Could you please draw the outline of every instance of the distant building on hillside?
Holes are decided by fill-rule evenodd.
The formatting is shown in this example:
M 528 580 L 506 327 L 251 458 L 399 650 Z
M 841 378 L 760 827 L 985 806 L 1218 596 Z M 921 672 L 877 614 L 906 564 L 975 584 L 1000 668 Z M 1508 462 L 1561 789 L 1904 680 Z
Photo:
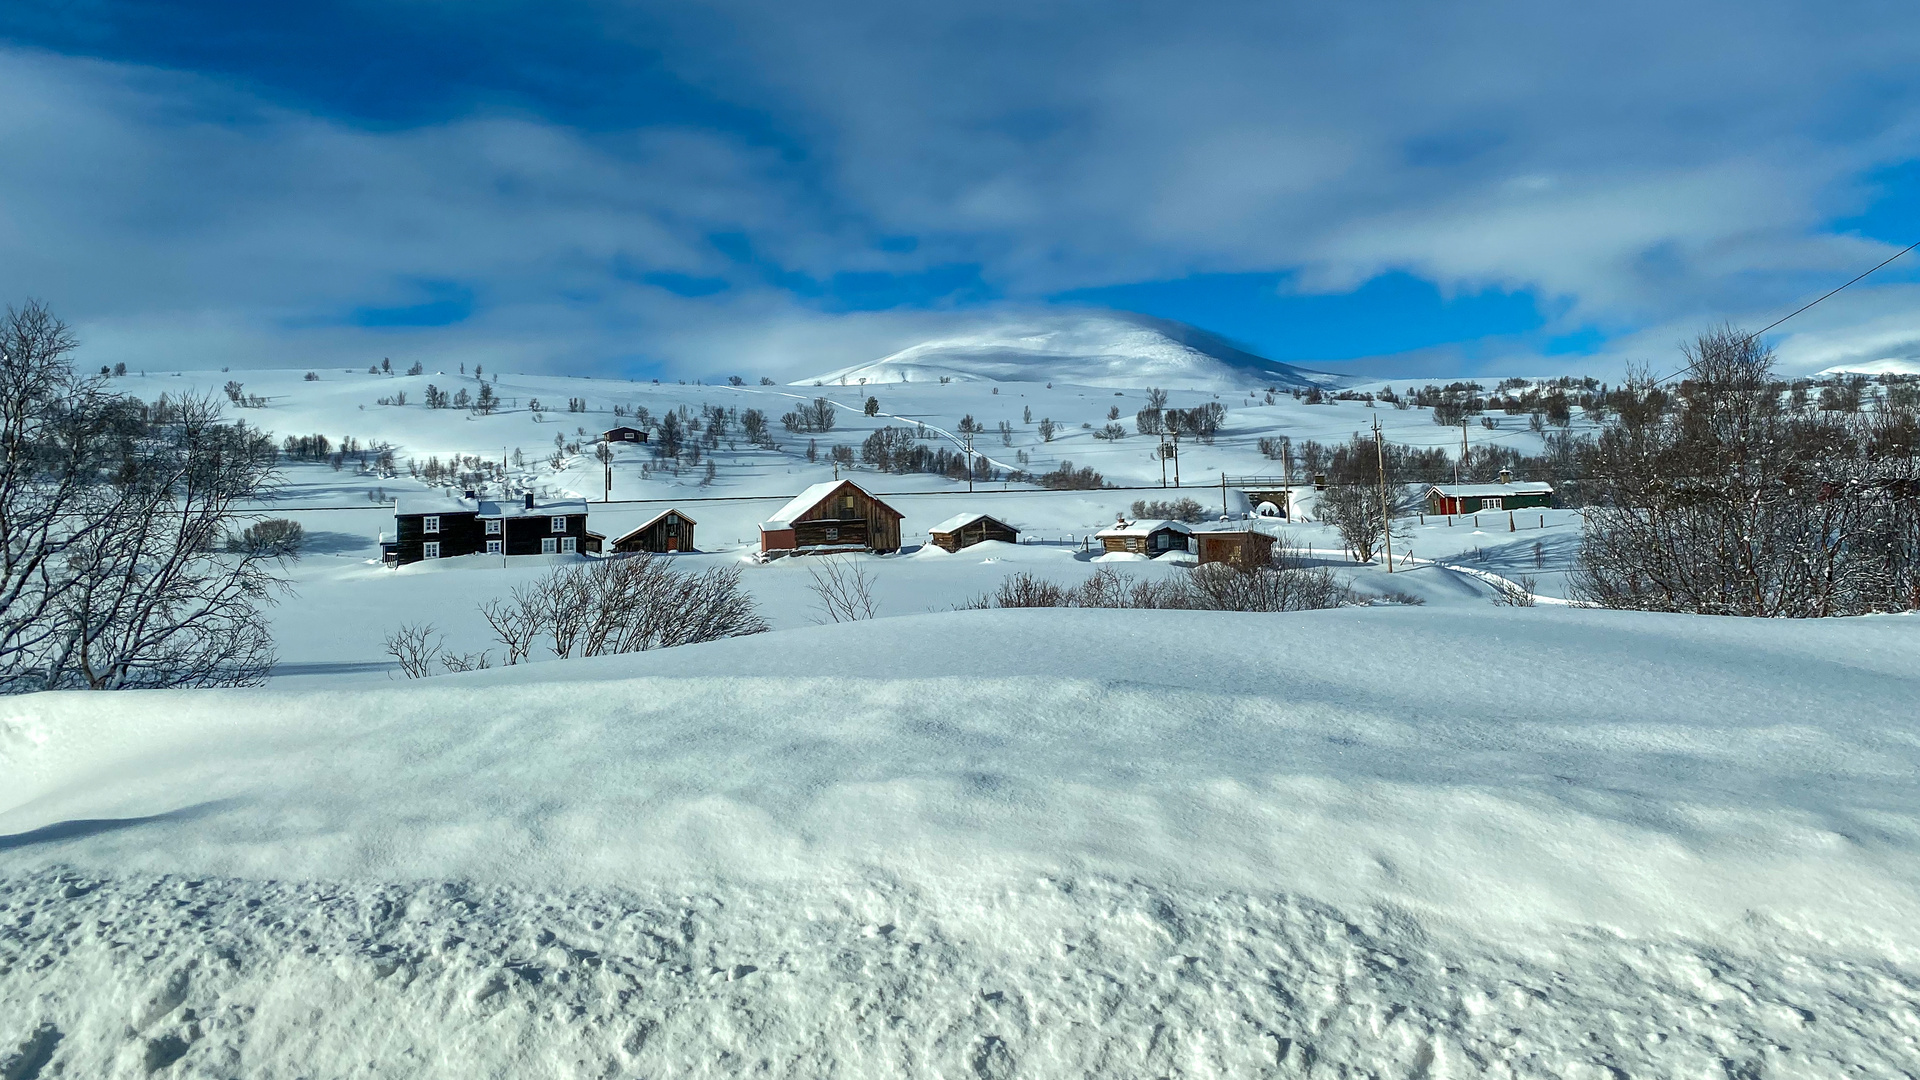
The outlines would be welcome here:
M 636 528 L 613 540 L 610 550 L 620 553 L 646 552 L 665 553 L 694 550 L 694 533 L 695 521 L 676 509 L 668 509 Z
M 1108 553 L 1131 553 L 1157 557 L 1171 551 L 1189 551 L 1192 529 L 1184 523 L 1172 520 L 1146 520 L 1131 522 L 1120 519 L 1113 525 L 1094 534 Z
M 1476 513 L 1552 506 L 1553 486 L 1544 482 L 1504 482 L 1491 484 L 1433 485 L 1427 494 L 1428 512 L 1435 515 L 1468 515 Z
M 480 499 L 468 491 L 464 497 L 424 496 L 400 500 L 395 507 L 395 530 L 381 539 L 383 561 L 396 566 L 424 560 L 476 554 L 511 555 L 598 553 L 605 538 L 587 530 L 587 503 L 582 498 L 539 502 L 530 493 L 519 499 Z
M 1244 570 L 1265 566 L 1272 562 L 1272 548 L 1279 537 L 1258 527 L 1254 521 L 1222 521 L 1192 526 L 1192 537 L 1197 565 L 1219 562 Z
M 602 435 L 602 440 L 608 444 L 629 443 L 648 443 L 648 433 L 643 430 L 628 426 L 620 426 L 606 430 Z
M 791 500 L 760 526 L 762 558 L 775 558 L 783 555 L 864 551 L 890 553 L 900 549 L 902 514 L 849 480 L 816 483 Z
M 929 528 L 929 536 L 934 545 L 951 552 L 988 540 L 1018 544 L 1018 528 L 983 513 L 961 513 Z

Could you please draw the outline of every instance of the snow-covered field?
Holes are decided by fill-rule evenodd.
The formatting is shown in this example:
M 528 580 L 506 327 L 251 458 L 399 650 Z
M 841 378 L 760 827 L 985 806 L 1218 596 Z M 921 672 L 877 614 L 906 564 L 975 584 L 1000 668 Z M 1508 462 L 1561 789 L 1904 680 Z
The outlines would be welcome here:
M 15 1053 L 12 1075 L 326 1076 L 593 1077 L 734 1075 L 1121 1076 L 1906 1076 L 1920 1068 L 1920 750 L 1911 728 L 1920 624 L 1910 618 L 1751 622 L 1471 604 L 1285 615 L 1063 610 L 946 613 L 790 631 L 663 652 L 396 683 L 341 676 L 326 688 L 28 696 L 1 704 L 0 1054 Z
M 500 415 L 375 405 L 376 396 L 475 386 L 462 375 L 374 376 L 361 371 L 135 374 L 115 382 L 147 398 L 239 381 L 269 404 L 237 414 L 271 431 L 398 443 L 401 457 L 526 454 L 516 481 L 599 499 L 602 473 L 590 456 L 543 464 L 554 445 L 615 424 L 611 406 L 786 408 L 817 393 L 845 406 L 820 451 L 892 422 L 1011 424 L 1012 446 L 981 440 L 994 458 L 1042 472 L 1066 458 L 1147 490 L 1056 492 L 853 471 L 904 512 L 905 552 L 856 560 L 873 578 L 879 620 L 822 626 L 807 559 L 746 563 L 759 519 L 832 469 L 784 432 L 777 451 L 721 444 L 712 485 L 626 449 L 590 527 L 612 537 L 674 504 L 700 523 L 686 566 L 736 565 L 775 632 L 678 650 L 397 681 L 380 642 L 402 623 L 434 622 L 458 652 L 489 647 L 476 607 L 547 570 L 550 560 L 471 557 L 385 570 L 375 540 L 412 480 L 296 463 L 271 511 L 303 522 L 310 541 L 272 618 L 282 665 L 260 690 L 33 695 L 0 700 L 0 1077 L 644 1077 L 723 1076 L 1893 1077 L 1920 1074 L 1919 622 L 1909 617 L 1764 622 L 1490 605 L 1491 579 L 1536 577 L 1544 597 L 1562 596 L 1580 525 L 1572 510 L 1410 522 L 1399 573 L 1347 564 L 1326 527 L 1297 522 L 1290 535 L 1369 592 L 1403 591 L 1424 604 L 1283 615 L 1153 611 L 952 611 L 1016 570 L 1073 582 L 1097 569 L 1084 538 L 1138 498 L 1162 498 L 1149 439 L 1092 440 L 1114 405 L 1130 427 L 1141 390 L 972 381 L 829 387 L 661 385 L 506 375 Z M 1228 426 L 1215 445 L 1186 448 L 1187 495 L 1219 498 L 1218 473 L 1267 473 L 1260 436 L 1340 442 L 1379 418 L 1393 442 L 1457 446 L 1427 412 L 1222 394 Z M 921 545 L 927 525 L 968 509 L 995 513 L 1040 542 L 944 552 Z M 1521 417 L 1471 435 L 1538 450 Z M 586 397 L 590 412 L 531 414 L 530 398 Z M 1164 559 L 1118 566 L 1132 575 L 1181 573 Z M 1022 417 L 1065 424 L 1052 443 Z

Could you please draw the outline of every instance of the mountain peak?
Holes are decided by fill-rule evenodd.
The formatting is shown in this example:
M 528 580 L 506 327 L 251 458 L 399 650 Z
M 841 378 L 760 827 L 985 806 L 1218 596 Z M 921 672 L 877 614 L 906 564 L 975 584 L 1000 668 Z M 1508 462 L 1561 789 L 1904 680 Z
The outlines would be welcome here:
M 1213 391 L 1325 385 L 1337 377 L 1273 361 L 1240 348 L 1214 334 L 1183 323 L 1132 313 L 1105 311 L 1027 313 L 1003 321 L 933 338 L 874 360 L 797 381 L 792 385 L 918 382 L 929 381 L 1058 382 L 1090 386 L 1136 387 L 1147 385 Z

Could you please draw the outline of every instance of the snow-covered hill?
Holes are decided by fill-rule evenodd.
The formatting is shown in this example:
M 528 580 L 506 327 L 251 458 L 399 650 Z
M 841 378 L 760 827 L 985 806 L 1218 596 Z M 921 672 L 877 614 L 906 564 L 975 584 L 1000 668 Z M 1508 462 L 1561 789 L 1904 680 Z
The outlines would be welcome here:
M 1920 623 L 1910 618 L 1750 621 L 1490 606 L 1268 615 L 1153 611 L 996 611 L 925 615 L 787 632 L 632 657 L 522 667 L 401 685 L 343 678 L 327 690 L 35 695 L 0 700 L 0 1062 L 9 1077 L 143 1077 L 1118 1076 L 1899 1076 L 1919 1072 L 1920 753 L 1910 735 Z
M 1876 360 L 1838 365 L 1821 370 L 1816 375 L 1823 377 L 1845 374 L 1860 374 L 1874 376 L 1885 374 L 1894 375 L 1920 375 L 1920 357 L 1889 357 Z
M 1249 353 L 1210 333 L 1182 323 L 1135 314 L 1103 311 L 1035 314 L 998 325 L 925 341 L 876 360 L 802 379 L 792 385 L 891 384 L 951 380 L 1014 383 L 1058 382 L 1095 387 L 1161 387 L 1226 392 L 1271 387 L 1285 388 L 1337 384 L 1339 377 L 1298 368 Z

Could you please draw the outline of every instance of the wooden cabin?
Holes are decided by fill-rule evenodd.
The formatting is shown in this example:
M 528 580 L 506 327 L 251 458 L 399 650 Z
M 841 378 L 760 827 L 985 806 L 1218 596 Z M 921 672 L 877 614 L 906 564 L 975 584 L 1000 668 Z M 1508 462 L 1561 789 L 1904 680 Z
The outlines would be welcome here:
M 537 502 L 532 494 L 509 500 L 479 499 L 471 491 L 461 498 L 432 496 L 396 502 L 395 527 L 391 539 L 383 536 L 381 543 L 384 562 L 397 566 L 425 560 L 476 554 L 512 555 L 596 553 L 601 550 L 603 536 L 587 531 L 587 502 L 577 499 Z
M 1272 560 L 1272 549 L 1277 539 L 1274 535 L 1254 528 L 1250 522 L 1221 522 L 1208 526 L 1196 526 L 1192 533 L 1197 565 L 1219 562 L 1244 570 L 1268 566 Z
M 980 513 L 962 513 L 929 528 L 930 541 L 936 546 L 951 552 L 988 540 L 1018 544 L 1019 529 L 988 515 Z
M 648 443 L 648 433 L 643 430 L 628 426 L 619 426 L 606 430 L 602 435 L 602 441 L 610 444 L 629 443 Z
M 636 528 L 615 539 L 611 544 L 612 551 L 621 553 L 644 552 L 664 553 L 694 550 L 694 533 L 695 521 L 676 509 L 668 509 Z
M 760 526 L 762 558 L 796 554 L 865 551 L 884 554 L 900 550 L 902 514 L 849 480 L 816 483 L 791 500 Z
M 1552 506 L 1553 487 L 1545 482 L 1505 482 L 1492 484 L 1432 485 L 1427 493 L 1428 513 L 1435 515 L 1468 515 L 1476 513 L 1529 508 L 1543 508 Z
M 1189 551 L 1192 530 L 1181 521 L 1161 520 L 1128 522 L 1123 519 L 1095 534 L 1107 553 L 1131 553 L 1157 557 L 1171 551 Z

